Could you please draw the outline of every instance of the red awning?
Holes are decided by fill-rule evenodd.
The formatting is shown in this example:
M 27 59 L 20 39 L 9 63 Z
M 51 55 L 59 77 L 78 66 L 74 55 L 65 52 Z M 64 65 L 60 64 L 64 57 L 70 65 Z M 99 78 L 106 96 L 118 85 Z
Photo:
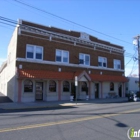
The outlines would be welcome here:
M 62 79 L 73 80 L 74 78 L 74 73 L 70 72 L 56 72 L 50 71 L 36 70 L 19 70 L 18 77 L 20 78 L 24 78 L 39 79 L 57 79 L 61 80 Z
M 121 76 L 107 75 L 98 75 L 92 74 L 91 76 L 91 80 L 94 81 L 100 81 L 105 82 L 103 81 L 114 82 L 128 82 L 128 80 L 125 76 Z
M 85 71 L 84 73 L 82 72 L 60 72 L 51 71 L 37 70 L 18 70 L 18 77 L 20 78 L 24 78 L 39 79 L 50 79 L 65 80 L 74 80 L 75 76 L 81 76 L 81 73 L 82 73 L 83 73 L 83 76 L 84 76 Z M 126 77 L 122 76 L 117 76 L 103 75 L 87 74 L 87 73 L 85 74 L 86 76 L 88 75 L 90 77 L 91 81 L 97 81 L 106 82 L 104 81 L 113 82 L 126 82 L 129 80 Z

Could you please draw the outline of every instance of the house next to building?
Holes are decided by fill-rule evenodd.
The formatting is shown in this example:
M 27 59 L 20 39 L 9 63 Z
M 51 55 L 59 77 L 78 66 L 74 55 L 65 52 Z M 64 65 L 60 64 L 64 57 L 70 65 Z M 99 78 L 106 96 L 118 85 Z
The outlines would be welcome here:
M 95 37 L 83 32 L 69 31 L 57 28 L 45 26 L 23 20 L 19 20 L 12 37 L 8 47 L 8 52 L 7 61 L 1 66 L 0 71 L 0 92 L 6 95 L 15 102 L 32 102 L 37 100 L 50 101 L 70 100 L 70 96 L 72 95 L 76 98 L 85 100 L 87 98 L 91 99 L 100 98 L 105 98 L 109 96 L 116 96 L 125 97 L 125 82 L 127 82 L 127 79 L 124 75 L 124 50 L 122 46 L 112 44 L 106 41 L 101 40 Z M 75 84 L 77 85 L 75 88 Z
M 126 82 L 126 93 L 129 93 L 129 91 L 135 91 L 133 92 L 139 91 L 139 77 L 132 76 L 128 76 L 130 77 L 127 77 L 129 81 L 130 82 Z

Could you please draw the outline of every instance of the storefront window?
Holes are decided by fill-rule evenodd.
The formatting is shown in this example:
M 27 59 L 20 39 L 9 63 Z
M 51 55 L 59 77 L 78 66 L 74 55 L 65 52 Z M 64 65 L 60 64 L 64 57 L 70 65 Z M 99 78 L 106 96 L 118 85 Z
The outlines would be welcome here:
M 52 92 L 56 92 L 56 82 L 52 80 L 49 82 L 49 91 Z
M 65 92 L 69 92 L 70 86 L 68 81 L 64 81 L 63 84 L 63 91 Z
M 114 83 L 112 81 L 110 84 L 110 91 L 114 91 Z
M 82 87 L 81 91 L 87 91 L 87 83 L 86 82 L 82 82 L 81 89 Z
M 31 80 L 25 80 L 24 83 L 24 92 L 33 92 L 33 84 Z

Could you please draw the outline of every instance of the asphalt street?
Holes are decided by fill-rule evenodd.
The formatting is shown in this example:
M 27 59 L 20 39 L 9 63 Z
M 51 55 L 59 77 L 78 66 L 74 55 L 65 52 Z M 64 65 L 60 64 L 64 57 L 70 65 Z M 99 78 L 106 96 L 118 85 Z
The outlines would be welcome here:
M 140 130 L 140 117 L 139 119 L 140 111 L 140 102 L 123 102 L 121 103 L 115 103 L 95 104 L 91 104 L 61 108 L 48 108 L 28 110 L 10 110 L 4 111 L 0 113 L 0 140 L 57 140 L 114 140 L 128 140 L 127 133 L 128 129 L 132 127 L 136 130 Z

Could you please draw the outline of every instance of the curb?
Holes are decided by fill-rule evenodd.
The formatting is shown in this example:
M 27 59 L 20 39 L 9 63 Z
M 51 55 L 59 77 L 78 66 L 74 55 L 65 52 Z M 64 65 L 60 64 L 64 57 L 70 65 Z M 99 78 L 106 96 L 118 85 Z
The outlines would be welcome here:
M 13 108 L 15 107 L 11 108 L 2 108 L 5 110 L 20 110 L 33 109 L 37 109 L 50 108 L 55 108 L 60 107 L 58 108 L 67 107 L 75 106 L 84 105 L 82 104 L 61 104 L 57 105 L 53 105 L 47 106 L 48 105 L 44 106 L 35 106 L 29 107 L 25 107 Z
M 112 100 L 108 101 L 103 102 L 105 101 L 99 101 L 89 102 L 85 102 L 81 103 L 83 102 L 79 102 L 75 103 L 77 102 L 67 103 L 62 103 L 53 105 L 49 104 L 51 105 L 42 105 L 38 106 L 37 104 L 33 106 L 34 105 L 30 106 L 27 106 L 27 105 L 19 107 L 9 107 L 5 105 L 5 108 L 4 106 L 0 108 L 2 109 L 5 110 L 20 110 L 35 109 L 43 109 L 47 108 L 45 109 L 50 108 L 60 108 L 69 107 L 73 107 L 85 105 L 89 105 L 93 104 L 91 105 L 99 104 L 97 105 L 102 104 L 115 103 L 126 102 L 126 100 L 124 99 L 122 100 L 118 100 L 116 101 L 113 100 L 111 101 Z

